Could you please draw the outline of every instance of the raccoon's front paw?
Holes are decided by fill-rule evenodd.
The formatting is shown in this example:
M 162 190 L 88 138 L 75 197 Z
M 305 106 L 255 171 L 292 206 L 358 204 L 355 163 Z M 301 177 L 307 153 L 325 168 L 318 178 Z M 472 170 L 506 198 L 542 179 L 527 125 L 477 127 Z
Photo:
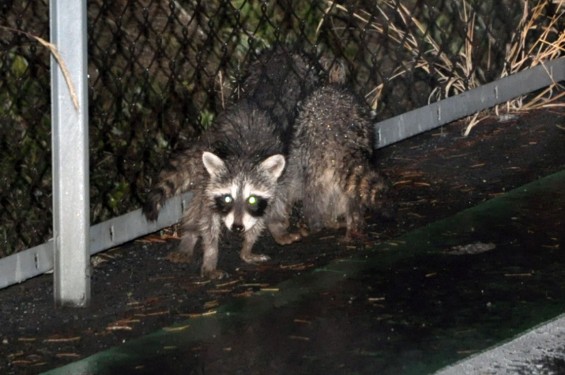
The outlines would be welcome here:
M 161 206 L 159 203 L 156 203 L 150 200 L 151 201 L 146 202 L 146 203 L 143 208 L 143 213 L 148 220 L 151 221 L 156 221 L 158 217 Z
M 303 223 L 299 225 L 300 236 L 301 234 L 302 238 L 307 237 L 310 235 L 310 230 L 306 224 Z
M 287 245 L 293 243 L 302 239 L 302 234 L 300 233 L 286 233 L 284 234 L 279 236 L 273 239 L 280 245 Z
M 247 263 L 252 263 L 250 264 L 256 263 L 260 263 L 268 261 L 272 258 L 264 254 L 251 254 L 245 255 L 241 254 L 241 259 Z
M 371 242 L 369 236 L 364 232 L 360 230 L 356 229 L 348 229 L 345 236 L 342 240 L 342 242 L 346 243 L 367 244 Z
M 192 260 L 192 255 L 185 252 L 178 251 L 174 251 L 174 252 L 169 253 L 166 257 L 167 260 L 173 263 L 190 263 Z
M 219 269 L 209 270 L 202 269 L 201 272 L 201 276 L 205 278 L 216 280 L 220 280 L 229 277 L 229 274 Z

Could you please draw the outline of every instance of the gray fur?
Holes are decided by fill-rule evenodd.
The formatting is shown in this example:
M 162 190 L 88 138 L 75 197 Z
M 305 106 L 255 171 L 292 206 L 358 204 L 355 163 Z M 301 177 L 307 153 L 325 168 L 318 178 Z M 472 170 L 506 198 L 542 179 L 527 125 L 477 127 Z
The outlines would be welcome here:
M 243 100 L 234 105 L 219 116 L 211 129 L 201 136 L 192 146 L 176 155 L 170 162 L 170 166 L 163 171 L 160 177 L 160 183 L 153 188 L 144 210 L 149 219 L 156 218 L 164 201 L 173 195 L 186 190 L 192 190 L 194 195 L 188 206 L 182 221 L 182 240 L 179 248 L 180 252 L 176 258 L 180 261 L 189 261 L 200 238 L 202 239 L 203 253 L 202 275 L 211 278 L 221 278 L 224 272 L 217 270 L 219 237 L 221 233 L 224 214 L 218 211 L 215 192 L 224 190 L 232 186 L 238 186 L 240 191 L 249 183 L 266 198 L 269 202 L 264 214 L 247 230 L 243 234 L 243 244 L 240 257 L 248 263 L 266 261 L 268 256 L 252 253 L 252 248 L 265 226 L 265 218 L 270 216 L 273 208 L 285 207 L 284 198 L 278 195 L 277 181 L 284 169 L 283 143 L 277 133 L 277 127 L 266 113 L 257 107 L 253 101 Z M 286 227 L 277 224 L 276 216 L 269 227 L 276 240 L 282 243 L 291 242 L 300 238 L 286 233 Z M 242 210 L 238 210 L 231 230 L 242 227 Z M 242 202 L 235 202 L 234 207 L 241 207 Z M 242 197 L 237 195 L 236 200 Z
M 361 233 L 363 228 L 365 211 L 370 208 L 379 208 L 387 185 L 371 164 L 374 140 L 374 131 L 364 104 L 347 88 L 337 85 L 328 85 L 317 90 L 304 101 L 295 125 L 294 136 L 291 145 L 286 177 L 281 183 L 285 188 L 285 194 L 290 203 L 302 201 L 304 218 L 310 229 L 317 230 L 323 227 L 337 228 L 343 226 L 347 228 L 346 238 L 350 239 Z
M 290 210 L 286 197 L 278 194 L 276 182 L 261 173 L 257 166 L 268 157 L 276 154 L 287 156 L 289 140 L 297 113 L 296 106 L 320 84 L 324 76 L 323 70 L 310 56 L 282 46 L 278 46 L 261 54 L 257 60 L 250 65 L 249 72 L 242 85 L 241 98 L 216 119 L 212 127 L 206 132 L 189 148 L 174 155 L 165 169 L 160 173 L 159 182 L 151 191 L 143 211 L 149 220 L 155 220 L 161 207 L 167 199 L 182 192 L 193 191 L 194 195 L 182 221 L 183 237 L 179 249 L 179 257 L 190 258 L 200 237 L 203 241 L 204 257 L 201 274 L 210 277 L 221 277 L 222 273 L 216 270 L 218 255 L 218 240 L 222 225 L 221 218 L 214 210 L 214 203 L 209 193 L 214 190 L 244 179 L 249 180 L 271 194 L 265 215 L 249 230 L 245 232 L 241 256 L 244 261 L 251 262 L 266 260 L 266 256 L 252 254 L 252 246 L 266 225 L 278 243 L 287 244 L 300 239 L 300 235 L 288 233 L 288 218 L 285 213 Z M 205 151 L 212 152 L 224 161 L 226 169 L 211 178 L 204 166 L 202 156 Z
M 243 97 L 218 116 L 212 127 L 187 149 L 176 154 L 160 175 L 160 181 L 151 191 L 143 211 L 149 220 L 155 220 L 165 200 L 182 192 L 193 191 L 194 195 L 182 220 L 183 237 L 176 257 L 182 261 L 191 259 L 196 245 L 201 238 L 204 255 L 201 272 L 204 277 L 221 278 L 224 272 L 217 270 L 219 238 L 223 227 L 244 234 L 240 258 L 249 263 L 265 261 L 268 256 L 252 253 L 252 247 L 266 226 L 278 244 L 288 244 L 300 239 L 302 235 L 288 232 L 290 212 L 294 203 L 302 201 L 306 223 L 314 230 L 325 227 L 347 226 L 347 239 L 355 236 L 363 227 L 365 209 L 379 205 L 384 186 L 382 179 L 370 164 L 373 140 L 372 126 L 362 103 L 345 88 L 335 85 L 320 88 L 328 79 L 333 82 L 341 79 L 337 72 L 334 78 L 325 78 L 319 66 L 306 55 L 288 51 L 281 46 L 260 56 L 249 68 L 250 73 L 243 84 Z M 241 195 L 235 196 L 229 214 L 218 209 L 217 195 L 232 188 L 239 191 L 250 185 L 268 201 L 265 209 L 251 218 L 245 211 L 248 204 Z
M 244 108 L 252 105 L 263 112 L 262 116 L 270 118 L 274 125 L 274 136 L 283 143 L 282 150 L 286 156 L 288 151 L 289 139 L 296 116 L 298 104 L 324 82 L 324 74 L 323 70 L 313 57 L 289 47 L 279 45 L 260 54 L 256 61 L 251 63 L 240 90 L 241 94 L 226 112 L 234 114 L 238 107 Z M 144 212 L 149 220 L 156 220 L 161 207 L 165 200 L 182 192 L 194 190 L 194 179 L 191 174 L 200 169 L 202 151 L 215 148 L 213 137 L 222 137 L 226 139 L 235 139 L 239 137 L 237 127 L 233 124 L 228 127 L 218 124 L 219 120 L 202 137 L 207 140 L 197 142 L 193 146 L 174 155 L 160 174 L 158 183 L 152 190 L 144 208 Z M 260 122 L 254 124 L 256 133 L 263 133 L 264 130 Z M 228 151 L 234 154 L 238 153 L 237 147 L 242 142 L 235 142 L 233 147 Z M 211 134 L 225 131 L 225 135 Z M 225 147 L 230 142 L 224 142 Z

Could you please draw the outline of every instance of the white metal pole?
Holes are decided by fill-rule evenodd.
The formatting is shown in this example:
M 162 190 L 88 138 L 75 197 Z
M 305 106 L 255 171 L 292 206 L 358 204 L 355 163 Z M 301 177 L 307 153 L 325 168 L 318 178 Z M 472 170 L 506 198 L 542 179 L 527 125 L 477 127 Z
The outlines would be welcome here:
M 54 262 L 54 295 L 56 306 L 86 306 L 90 301 L 89 218 L 89 174 L 88 151 L 88 113 L 86 0 L 50 0 L 50 29 L 51 41 L 57 48 L 68 69 L 68 73 L 76 91 L 79 107 L 75 108 L 61 68 L 53 56 L 51 57 L 52 137 Z

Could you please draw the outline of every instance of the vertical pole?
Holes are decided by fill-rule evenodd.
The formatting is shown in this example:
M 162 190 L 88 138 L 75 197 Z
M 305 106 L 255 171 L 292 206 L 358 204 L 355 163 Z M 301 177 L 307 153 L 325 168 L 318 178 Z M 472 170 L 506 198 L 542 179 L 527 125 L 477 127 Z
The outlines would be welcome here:
M 78 98 L 79 108 L 75 108 L 62 71 L 55 59 L 51 56 L 52 145 L 53 195 L 54 268 L 54 292 L 55 304 L 61 306 L 86 306 L 90 301 L 89 214 L 89 174 L 88 151 L 88 110 L 86 14 L 86 0 L 50 0 L 50 27 L 51 43 L 55 44 L 67 67 Z

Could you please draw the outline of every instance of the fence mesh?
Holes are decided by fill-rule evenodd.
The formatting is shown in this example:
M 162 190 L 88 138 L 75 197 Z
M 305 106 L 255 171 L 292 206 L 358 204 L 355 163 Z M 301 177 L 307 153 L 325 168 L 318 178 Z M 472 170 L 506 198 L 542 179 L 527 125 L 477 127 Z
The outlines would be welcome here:
M 238 0 L 90 0 L 88 6 L 91 221 L 96 223 L 129 211 L 140 206 L 148 189 L 170 151 L 184 144 L 207 127 L 235 94 L 246 66 L 261 51 L 277 43 L 296 45 L 330 62 L 344 65 L 349 73 L 348 80 L 381 120 L 483 84 L 531 64 L 542 45 L 558 43 L 563 51 L 563 7 L 552 1 L 412 0 L 354 1 Z M 49 39 L 48 0 L 6 0 L 0 6 L 0 230 L 0 257 L 43 242 L 51 236 L 51 182 L 49 52 L 27 34 Z M 559 50 L 544 58 L 556 58 L 563 54 Z

